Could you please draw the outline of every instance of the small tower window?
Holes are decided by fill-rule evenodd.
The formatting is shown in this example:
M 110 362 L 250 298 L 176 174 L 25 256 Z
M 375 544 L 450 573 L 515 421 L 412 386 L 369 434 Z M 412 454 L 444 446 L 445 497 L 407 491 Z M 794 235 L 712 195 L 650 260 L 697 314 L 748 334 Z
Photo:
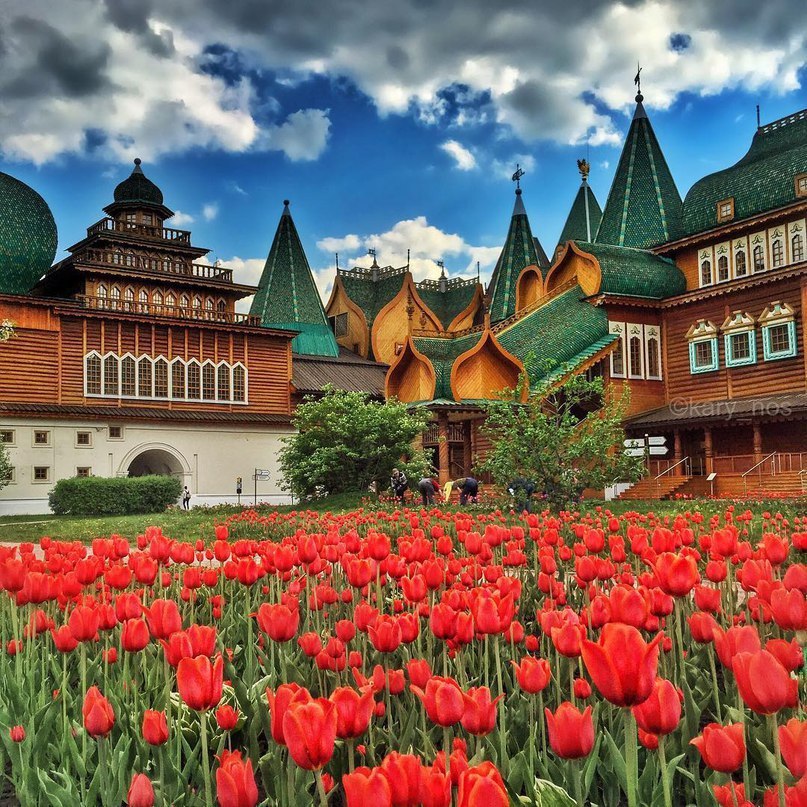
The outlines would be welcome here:
M 164 302 L 163 294 L 159 291 L 155 291 L 152 297 L 154 305 L 161 308 Z
M 735 277 L 742 277 L 746 275 L 747 271 L 746 255 L 744 250 L 740 250 L 735 253 Z
M 795 186 L 796 196 L 801 197 L 807 197 L 807 173 L 796 175 L 795 180 Z
M 718 270 L 718 281 L 727 281 L 729 278 L 729 264 L 727 255 L 723 255 L 718 258 L 717 268 Z
M 717 203 L 717 218 L 719 223 L 732 220 L 734 217 L 734 198 L 728 198 Z
M 121 294 L 120 288 L 116 286 L 113 286 L 110 293 L 111 307 L 116 310 L 119 309 Z
M 791 238 L 791 258 L 793 263 L 804 261 L 804 242 L 803 237 L 799 232 Z
M 760 245 L 756 245 L 753 250 L 753 268 L 755 273 L 760 272 L 765 270 L 765 260 L 763 247 Z
M 701 264 L 701 285 L 710 285 L 712 282 L 712 266 L 710 260 L 703 260 Z
M 124 291 L 124 309 L 130 312 L 133 308 L 134 298 L 134 291 L 131 287 L 127 287 Z
M 149 300 L 148 291 L 141 289 L 138 296 L 138 300 L 140 305 L 140 312 L 148 312 L 148 306 Z
M 189 306 L 189 299 L 188 295 L 184 294 L 182 294 L 180 298 L 180 307 L 186 310 Z
M 773 241 L 771 250 L 772 254 L 772 266 L 775 268 L 782 266 L 784 261 L 783 244 L 781 239 L 779 238 Z
M 100 356 L 96 354 L 89 354 L 85 361 L 85 380 L 86 394 L 91 395 L 100 395 L 102 391 L 101 381 L 102 373 L 102 364 Z

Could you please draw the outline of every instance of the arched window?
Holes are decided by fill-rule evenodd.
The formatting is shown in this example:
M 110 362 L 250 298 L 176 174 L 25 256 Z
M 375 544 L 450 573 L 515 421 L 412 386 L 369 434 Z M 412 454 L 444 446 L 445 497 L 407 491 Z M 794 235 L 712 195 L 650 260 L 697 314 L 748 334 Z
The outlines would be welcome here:
M 717 266 L 718 270 L 718 275 L 717 279 L 721 282 L 729 280 L 729 264 L 727 255 L 723 255 L 718 258 L 718 262 Z
M 196 310 L 200 310 L 202 305 L 202 302 L 200 297 L 199 296 L 195 296 L 194 295 L 192 304 L 194 309 Z
M 653 337 L 649 337 L 647 341 L 647 377 L 656 379 L 661 377 L 659 362 L 659 342 L 657 338 Z
M 246 399 L 246 372 L 244 367 L 240 364 L 236 364 L 233 369 L 233 401 L 244 402 Z
M 747 271 L 746 255 L 744 250 L 740 250 L 735 253 L 735 277 L 742 277 L 746 275 Z
M 765 270 L 765 260 L 763 247 L 760 244 L 754 247 L 752 254 L 753 260 L 753 272 L 760 272 Z
M 108 287 L 102 283 L 97 286 L 97 297 L 101 299 L 106 300 L 108 296 Z
M 223 401 L 229 401 L 230 397 L 230 366 L 223 364 L 217 368 L 217 378 L 218 382 L 217 391 L 217 399 Z
M 131 253 L 126 253 L 125 258 L 125 265 L 128 267 L 133 267 L 135 263 L 133 254 Z
M 157 398 L 168 398 L 168 364 L 165 359 L 159 358 L 154 363 L 154 396 Z
M 102 361 L 99 355 L 95 354 L 89 354 L 85 360 L 85 382 L 86 394 L 91 395 L 101 395 L 102 391 L 101 379 L 102 377 Z
M 184 309 L 188 308 L 190 303 L 188 295 L 182 294 L 180 297 L 180 307 Z
M 224 300 L 220 299 L 216 303 L 216 308 L 219 315 L 224 315 L 226 312 L 226 304 Z
M 703 260 L 701 264 L 701 285 L 708 285 L 712 283 L 712 272 L 711 261 L 707 260 Z
M 162 307 L 164 302 L 164 298 L 162 293 L 158 290 L 153 293 L 152 298 L 155 307 Z
M 118 266 L 121 262 L 121 256 L 119 251 L 115 250 L 112 255 L 112 263 Z
M 153 397 L 153 372 L 152 363 L 149 358 L 144 356 L 138 360 L 138 396 L 150 398 Z
M 138 296 L 139 308 L 140 312 L 147 312 L 148 310 L 149 296 L 147 290 L 141 289 Z
M 103 367 L 104 374 L 103 383 L 103 389 L 104 395 L 111 396 L 115 396 L 119 395 L 119 361 L 116 356 L 110 355 L 104 358 Z
M 781 239 L 777 239 L 773 241 L 771 248 L 772 260 L 772 266 L 775 268 L 782 266 L 784 261 L 783 248 L 783 244 Z
M 177 359 L 172 363 L 171 372 L 171 397 L 174 398 L 184 399 L 186 394 L 185 365 L 181 360 Z
M 131 311 L 134 307 L 134 291 L 131 287 L 127 287 L 124 291 L 124 310 Z
M 201 396 L 201 369 L 198 362 L 192 361 L 188 363 L 187 374 L 187 398 L 194 400 L 198 400 Z
M 212 298 L 208 296 L 205 300 L 205 309 L 208 311 L 213 311 L 214 309 L 214 302 Z
M 171 307 L 171 308 L 176 307 L 177 302 L 175 294 L 172 292 L 168 292 L 165 299 L 166 306 Z
M 125 356 L 121 361 L 121 395 L 124 396 L 134 397 L 136 394 L 136 363 L 134 358 L 130 356 Z
M 791 258 L 794 263 L 804 261 L 804 242 L 801 234 L 794 234 L 791 240 Z
M 205 400 L 215 400 L 216 396 L 215 390 L 216 384 L 216 371 L 213 363 L 205 363 L 202 368 L 202 398 Z
M 629 343 L 629 376 L 638 378 L 643 376 L 642 347 L 642 340 L 638 335 L 630 336 Z
M 110 307 L 114 310 L 119 310 L 120 304 L 121 292 L 119 286 L 112 286 L 110 293 Z
M 615 347 L 611 354 L 611 375 L 615 377 L 624 377 L 625 373 L 624 362 L 625 362 L 624 353 L 624 336 L 620 335 L 616 342 Z

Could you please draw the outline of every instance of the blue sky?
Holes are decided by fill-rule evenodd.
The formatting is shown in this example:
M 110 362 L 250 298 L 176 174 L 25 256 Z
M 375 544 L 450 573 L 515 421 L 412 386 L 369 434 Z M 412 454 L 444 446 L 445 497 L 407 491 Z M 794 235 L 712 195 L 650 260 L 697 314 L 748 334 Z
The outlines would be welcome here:
M 128 0 L 67 0 L 56 10 L 44 0 L 0 2 L 11 14 L 0 51 L 0 91 L 7 100 L 0 115 L 0 169 L 34 186 L 50 204 L 58 225 L 60 251 L 81 238 L 138 157 L 195 241 L 235 268 L 242 282 L 256 282 L 285 198 L 292 199 L 292 211 L 322 291 L 327 291 L 335 249 L 343 265 L 361 262 L 368 246 L 378 247 L 380 263 L 401 263 L 410 247 L 417 277 L 434 276 L 439 258 L 451 274 L 466 274 L 478 259 L 488 275 L 505 234 L 514 199 L 510 175 L 519 161 L 525 169 L 524 197 L 533 230 L 551 254 L 579 182 L 575 159 L 588 155 L 592 168 L 590 183 L 603 206 L 633 109 L 635 61 L 641 57 L 645 104 L 682 196 L 697 178 L 735 162 L 747 149 L 755 129 L 755 103 L 761 106 L 763 123 L 803 108 L 806 52 L 804 26 L 792 29 L 796 3 L 774 0 L 749 20 L 736 3 L 636 2 L 630 5 L 582 0 L 542 4 L 503 4 L 434 2 L 426 13 L 416 0 L 402 0 L 392 13 L 364 0 L 307 0 L 263 18 L 248 1 L 166 0 L 158 5 Z

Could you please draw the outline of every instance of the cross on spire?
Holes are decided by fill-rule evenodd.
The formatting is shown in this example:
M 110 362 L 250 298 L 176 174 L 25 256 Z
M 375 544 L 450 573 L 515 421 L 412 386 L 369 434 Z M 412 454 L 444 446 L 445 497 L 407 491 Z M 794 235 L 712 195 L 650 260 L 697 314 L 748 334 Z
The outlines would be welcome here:
M 641 94 L 641 73 L 642 69 L 639 62 L 637 60 L 637 71 L 636 75 L 634 79 L 634 83 L 637 87 L 637 94 Z
M 517 192 L 520 191 L 520 180 L 525 173 L 523 169 L 521 169 L 519 164 L 517 164 L 516 169 L 511 178 L 511 180 L 516 182 L 517 188 Z

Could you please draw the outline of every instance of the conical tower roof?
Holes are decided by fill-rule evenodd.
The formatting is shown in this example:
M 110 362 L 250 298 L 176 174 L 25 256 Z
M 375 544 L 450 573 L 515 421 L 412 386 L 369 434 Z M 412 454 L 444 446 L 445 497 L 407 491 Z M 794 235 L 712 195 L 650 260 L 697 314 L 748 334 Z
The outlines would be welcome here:
M 597 233 L 602 217 L 602 211 L 596 198 L 587 181 L 589 166 L 585 160 L 579 160 L 578 165 L 582 178 L 581 184 L 572 205 L 558 242 L 558 249 L 571 240 L 587 242 L 591 242 Z
M 284 199 L 284 208 L 250 310 L 250 315 L 260 317 L 262 325 L 266 327 L 291 329 L 301 331 L 292 341 L 292 352 L 308 355 L 339 356 L 339 350 L 335 337 L 329 326 L 313 276 L 289 209 L 289 201 Z
M 636 97 L 637 104 L 595 241 L 601 243 L 636 248 L 650 248 L 680 236 L 682 231 L 682 201 L 667 163 L 643 106 L 643 97 L 640 92 Z
M 517 280 L 522 270 L 528 265 L 539 265 L 539 260 L 529 222 L 521 195 L 521 188 L 516 188 L 516 199 L 506 240 L 492 275 L 488 290 L 488 307 L 491 321 L 496 322 L 507 318 L 515 313 Z

